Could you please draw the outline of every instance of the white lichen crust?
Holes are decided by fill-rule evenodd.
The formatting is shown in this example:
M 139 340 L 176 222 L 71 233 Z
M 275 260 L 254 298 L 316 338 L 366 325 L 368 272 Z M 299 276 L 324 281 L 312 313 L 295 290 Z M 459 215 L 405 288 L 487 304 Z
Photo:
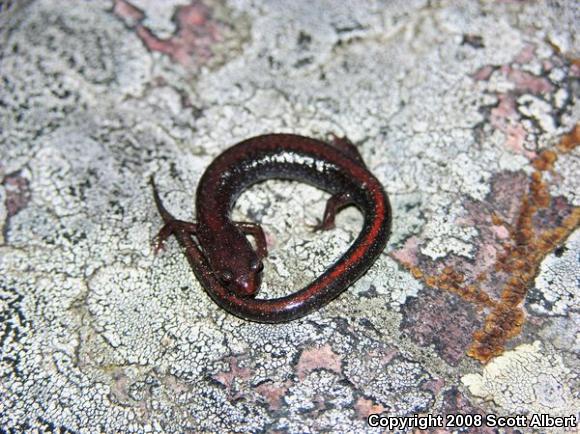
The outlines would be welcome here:
M 573 367 L 566 365 L 561 356 L 545 349 L 540 342 L 536 341 L 532 344 L 523 344 L 491 361 L 485 368 L 482 374 L 467 374 L 462 379 L 463 383 L 475 397 L 487 401 L 493 401 L 504 415 L 525 415 L 530 418 L 535 414 L 547 414 L 551 416 L 569 417 L 576 414 L 578 408 L 574 396 L 578 386 L 577 366 Z M 569 430 L 552 428 L 549 432 L 565 432 Z
M 554 143 L 577 122 L 578 109 L 569 67 L 552 71 L 546 93 L 518 89 L 506 70 L 539 75 L 545 63 L 576 51 L 577 36 L 569 24 L 569 3 L 547 8 L 539 2 L 508 4 L 480 2 L 251 0 L 189 2 L 174 0 L 75 1 L 39 0 L 0 13 L 0 427 L 17 432 L 373 432 L 365 423 L 369 411 L 388 411 L 401 416 L 434 411 L 448 388 L 458 388 L 462 374 L 483 369 L 466 359 L 451 367 L 433 346 L 421 345 L 401 330 L 406 303 L 426 290 L 391 254 L 415 236 L 418 253 L 431 262 L 451 257 L 473 262 L 480 245 L 480 233 L 471 223 L 467 202 L 487 205 L 497 174 L 530 171 L 528 155 Z M 153 174 L 168 209 L 184 220 L 192 220 L 195 188 L 204 169 L 222 150 L 245 138 L 270 132 L 289 132 L 325 139 L 329 133 L 348 135 L 388 192 L 393 208 L 393 234 L 386 251 L 362 278 L 331 304 L 299 321 L 276 325 L 247 322 L 222 311 L 203 291 L 174 239 L 155 257 L 150 242 L 162 225 L 147 180 Z M 550 352 L 538 344 L 522 346 L 495 361 L 480 375 L 464 377 L 479 411 L 554 411 L 561 415 L 578 408 L 573 371 L 559 352 L 577 351 L 576 333 L 558 334 L 559 329 L 579 320 L 566 321 L 575 309 L 578 237 L 570 239 L 562 256 L 548 256 L 536 283 L 539 302 L 529 304 L 529 312 L 554 321 L 526 330 L 546 340 L 559 335 Z M 239 199 L 233 217 L 263 225 L 269 246 L 261 297 L 278 297 L 306 285 L 342 254 L 355 239 L 363 221 L 356 209 L 343 210 L 333 231 L 313 233 L 310 229 L 322 215 L 328 194 L 295 182 L 274 181 L 254 186 Z M 577 154 L 570 154 L 556 163 L 564 182 L 550 191 L 565 201 L 577 203 Z M 494 124 L 491 113 L 506 93 L 518 91 L 511 112 Z M 171 40 L 187 22 L 212 34 L 191 33 L 196 40 Z M 215 64 L 194 56 L 196 44 L 213 42 Z M 203 4 L 209 12 L 174 18 L 181 7 Z M 532 43 L 535 58 L 518 67 L 515 60 Z M 523 146 L 513 146 L 508 127 L 527 134 Z M 490 76 L 479 80 L 473 74 L 489 66 Z M 201 24 L 217 9 L 220 15 L 204 28 Z M 241 33 L 226 43 L 220 31 Z M 175 60 L 190 55 L 189 68 Z M 126 18 L 138 10 L 143 20 Z
M 569 311 L 577 309 L 580 296 L 580 231 L 577 230 L 570 236 L 565 244 L 559 247 L 543 261 L 538 275 L 535 280 L 535 288 L 531 295 L 530 309 L 541 314 L 556 315 L 566 315 Z

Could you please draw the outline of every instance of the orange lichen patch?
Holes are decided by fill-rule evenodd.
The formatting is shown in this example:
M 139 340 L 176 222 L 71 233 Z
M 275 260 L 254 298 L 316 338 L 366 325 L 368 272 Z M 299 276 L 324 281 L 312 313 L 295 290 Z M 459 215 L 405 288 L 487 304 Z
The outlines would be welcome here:
M 580 145 L 580 124 L 576 124 L 576 126 L 567 134 L 563 136 L 560 142 L 557 146 L 558 150 L 563 153 L 571 152 L 576 146 Z
M 415 278 L 423 281 L 428 286 L 451 292 L 458 295 L 464 299 L 474 303 L 480 307 L 491 307 L 495 306 L 495 302 L 491 299 L 487 293 L 474 285 L 465 285 L 465 276 L 461 273 L 448 266 L 444 267 L 439 274 L 425 274 L 419 267 L 413 266 L 407 263 L 402 263 L 411 273 Z
M 504 220 L 498 215 L 495 213 L 494 212 L 491 216 L 491 220 L 493 225 L 498 226 L 504 226 L 505 224 Z
M 435 287 L 437 286 L 437 282 L 436 277 L 432 276 L 425 276 L 424 281 L 427 285 L 431 287 Z
M 534 229 L 532 220 L 538 209 L 547 207 L 550 202 L 550 196 L 547 188 L 543 182 L 541 172 L 532 173 L 528 194 L 523 197 L 516 225 L 512 234 L 512 244 L 504 246 L 504 253 L 497 256 L 496 270 L 507 272 L 510 276 L 505 283 L 501 293 L 500 300 L 486 317 L 483 329 L 474 333 L 474 342 L 468 351 L 468 355 L 485 363 L 497 355 L 503 352 L 506 342 L 520 333 L 525 319 L 521 306 L 525 299 L 528 290 L 539 270 L 543 258 L 565 240 L 580 224 L 580 208 L 576 207 L 563 221 L 559 227 L 543 231 L 537 234 Z M 551 165 L 557 159 L 550 156 L 549 160 Z M 544 151 L 539 158 L 549 161 L 543 157 Z
M 541 208 L 545 208 L 549 206 L 550 200 L 550 196 L 547 185 L 542 181 L 542 176 L 541 172 L 537 171 L 532 174 L 532 179 L 530 185 L 531 195 L 535 204 Z
M 414 278 L 419 279 L 423 277 L 423 272 L 418 268 L 420 267 L 411 267 L 410 270 Z
M 532 166 L 536 169 L 531 175 L 527 190 L 523 196 L 513 225 L 509 225 L 495 213 L 491 214 L 490 221 L 495 226 L 505 226 L 510 234 L 501 245 L 503 252 L 497 253 L 492 269 L 501 274 L 497 278 L 504 280 L 498 299 L 490 297 L 482 287 L 487 278 L 485 272 L 471 278 L 470 284 L 465 284 L 465 275 L 446 265 L 439 273 L 427 273 L 416 265 L 404 264 L 417 279 L 421 279 L 426 285 L 456 294 L 465 300 L 488 312 L 482 328 L 473 334 L 473 342 L 468 351 L 468 355 L 484 363 L 503 352 L 507 341 L 520 333 L 526 319 L 522 306 L 528 291 L 538 273 L 543 259 L 567 238 L 580 224 L 580 207 L 573 208 L 557 227 L 539 231 L 534 224 L 534 219 L 540 210 L 548 208 L 552 200 L 543 175 L 543 171 L 553 171 L 558 154 L 569 151 L 580 142 L 580 123 L 560 141 L 555 150 L 545 150 L 532 160 Z
M 557 159 L 557 155 L 554 151 L 550 150 L 544 150 L 532 161 L 532 165 L 539 171 L 551 170 L 553 169 L 553 165 Z
M 481 273 L 476 276 L 476 281 L 480 283 L 485 282 L 487 279 L 487 275 L 486 277 L 485 273 Z

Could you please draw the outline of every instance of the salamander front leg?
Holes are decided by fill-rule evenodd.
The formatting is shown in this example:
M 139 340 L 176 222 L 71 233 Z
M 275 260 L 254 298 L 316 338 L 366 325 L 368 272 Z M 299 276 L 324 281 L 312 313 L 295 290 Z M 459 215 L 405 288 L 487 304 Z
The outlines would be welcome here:
M 154 253 L 157 254 L 160 250 L 164 250 L 164 243 L 168 237 L 175 233 L 180 232 L 187 235 L 196 235 L 198 228 L 197 223 L 188 222 L 180 220 L 170 220 L 165 224 L 154 239 L 153 242 Z
M 253 236 L 256 242 L 257 249 L 257 253 L 260 260 L 263 260 L 268 255 L 267 248 L 266 238 L 263 230 L 261 226 L 257 224 L 249 222 L 235 222 L 235 225 L 245 234 Z
M 313 231 L 333 229 L 335 226 L 335 218 L 337 213 L 343 208 L 354 203 L 351 194 L 347 192 L 343 193 L 338 193 L 334 195 L 327 201 L 323 219 L 322 222 L 313 227 Z
M 361 165 L 366 168 L 364 161 L 357 147 L 346 137 L 340 137 L 331 132 L 331 139 L 330 144 L 344 153 L 356 161 Z

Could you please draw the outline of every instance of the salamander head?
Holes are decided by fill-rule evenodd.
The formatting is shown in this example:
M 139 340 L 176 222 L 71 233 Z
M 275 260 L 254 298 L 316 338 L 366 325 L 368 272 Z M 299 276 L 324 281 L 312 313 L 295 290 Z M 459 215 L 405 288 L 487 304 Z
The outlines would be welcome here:
M 215 274 L 223 286 L 238 296 L 246 298 L 252 298 L 257 295 L 261 283 L 263 264 L 250 244 L 243 235 L 243 240 L 237 240 L 221 246 L 228 246 L 213 253 L 209 259 Z

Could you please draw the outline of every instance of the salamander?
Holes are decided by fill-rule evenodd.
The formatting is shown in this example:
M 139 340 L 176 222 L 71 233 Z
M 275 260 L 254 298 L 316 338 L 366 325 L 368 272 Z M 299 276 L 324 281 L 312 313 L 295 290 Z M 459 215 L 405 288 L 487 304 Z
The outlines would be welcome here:
M 300 318 L 327 304 L 355 282 L 373 263 L 385 248 L 391 229 L 391 208 L 388 197 L 379 181 L 366 167 L 356 147 L 346 138 L 334 138 L 329 142 L 292 134 L 268 134 L 247 139 L 227 149 L 210 164 L 199 181 L 196 197 L 196 222 L 188 222 L 176 219 L 164 206 L 153 178 L 150 181 L 156 206 L 165 224 L 155 239 L 155 251 L 162 249 L 165 240 L 173 234 L 185 251 L 186 256 L 198 280 L 212 299 L 225 310 L 244 319 L 267 323 L 280 323 Z M 284 179 L 305 182 L 330 193 L 322 221 L 313 229 L 324 230 L 333 228 L 336 213 L 346 206 L 355 205 L 365 217 L 362 230 L 350 248 L 334 264 L 307 286 L 289 295 L 274 299 L 256 299 L 261 281 L 264 259 L 267 255 L 266 239 L 262 228 L 254 223 L 233 221 L 230 216 L 233 207 L 240 194 L 251 185 L 269 179 Z M 246 235 L 254 236 L 256 249 L 249 241 Z

